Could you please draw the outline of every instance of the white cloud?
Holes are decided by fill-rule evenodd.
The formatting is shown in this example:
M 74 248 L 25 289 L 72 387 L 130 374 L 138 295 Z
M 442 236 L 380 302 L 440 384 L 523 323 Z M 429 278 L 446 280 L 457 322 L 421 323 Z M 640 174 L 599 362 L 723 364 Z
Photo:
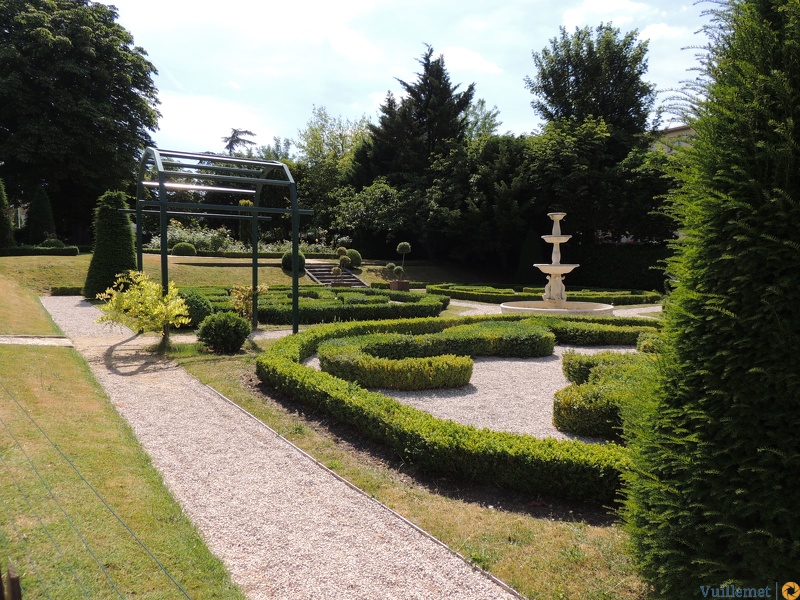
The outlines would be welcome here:
M 628 26 L 640 20 L 645 16 L 656 11 L 645 3 L 631 0 L 605 0 L 601 2 L 594 0 L 584 0 L 582 4 L 577 7 L 566 10 L 563 15 L 563 24 L 569 33 L 577 27 L 589 26 L 594 27 L 602 22 L 607 23 L 612 22 L 615 27 Z
M 461 47 L 449 47 L 442 49 L 439 53 L 443 55 L 445 60 L 445 64 L 448 70 L 475 73 L 498 74 L 503 73 L 503 69 L 485 58 L 480 54 L 472 50 Z
M 684 27 L 677 27 L 671 26 L 665 23 L 656 23 L 646 26 L 640 33 L 640 38 L 653 41 L 689 39 L 692 36 L 693 32 Z
M 265 114 L 252 106 L 235 101 L 209 96 L 194 95 L 178 92 L 160 91 L 160 97 L 163 128 L 152 135 L 158 146 L 166 149 L 199 152 L 221 152 L 224 145 L 220 138 L 230 134 L 231 128 L 246 128 L 256 133 L 255 141 L 260 144 L 265 140 L 270 141 L 273 135 L 278 135 L 278 131 L 269 123 Z

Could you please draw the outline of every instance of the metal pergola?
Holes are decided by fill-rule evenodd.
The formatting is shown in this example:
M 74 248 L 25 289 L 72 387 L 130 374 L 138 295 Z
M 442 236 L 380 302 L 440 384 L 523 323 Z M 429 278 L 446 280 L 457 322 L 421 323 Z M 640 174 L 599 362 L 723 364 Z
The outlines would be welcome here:
M 299 210 L 295 182 L 287 166 L 280 162 L 240 158 L 231 156 L 165 150 L 148 147 L 140 159 L 137 183 L 136 209 L 129 211 L 136 214 L 137 269 L 143 270 L 142 218 L 144 214 L 158 214 L 160 218 L 162 289 L 167 292 L 169 280 L 168 271 L 167 227 L 171 215 L 251 220 L 253 308 L 252 328 L 256 330 L 258 323 L 258 222 L 271 219 L 270 214 L 292 214 L 293 334 L 299 330 L 299 215 L 311 215 L 313 210 Z M 170 199 L 170 194 L 183 191 L 201 193 L 226 193 L 252 197 L 253 206 L 247 206 L 175 201 Z M 259 206 L 265 185 L 288 188 L 291 208 L 273 208 Z

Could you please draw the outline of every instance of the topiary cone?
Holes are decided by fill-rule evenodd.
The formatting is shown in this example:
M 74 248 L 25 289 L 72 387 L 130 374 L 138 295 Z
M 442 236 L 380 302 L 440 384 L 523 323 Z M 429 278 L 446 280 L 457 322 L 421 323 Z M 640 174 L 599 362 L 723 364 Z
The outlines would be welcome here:
M 137 269 L 132 224 L 129 215 L 120 211 L 128 207 L 125 193 L 120 191 L 108 191 L 99 198 L 94 213 L 93 227 L 94 233 L 94 249 L 83 291 L 84 296 L 92 299 L 113 285 L 118 274 Z

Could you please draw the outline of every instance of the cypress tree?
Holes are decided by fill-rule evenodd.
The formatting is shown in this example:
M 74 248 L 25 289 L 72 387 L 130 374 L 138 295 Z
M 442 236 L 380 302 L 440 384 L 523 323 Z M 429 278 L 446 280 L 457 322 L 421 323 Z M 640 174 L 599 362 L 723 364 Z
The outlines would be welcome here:
M 800 451 L 796 426 L 800 404 L 800 237 L 800 4 L 795 0 L 728 0 L 717 9 L 709 49 L 704 97 L 696 106 L 693 146 L 679 154 L 678 187 L 670 199 L 682 236 L 668 271 L 677 283 L 666 308 L 667 350 L 663 357 L 662 385 L 644 419 L 627 423 L 635 469 L 629 478 L 625 517 L 643 573 L 662 598 L 701 598 L 701 586 L 737 585 L 762 588 L 795 577 L 800 559 L 800 484 Z
M 27 232 L 26 236 L 29 243 L 35 245 L 56 234 L 56 228 L 49 196 L 43 187 L 38 187 L 34 192 L 30 207 L 28 211 L 27 228 Z
M 8 202 L 3 181 L 0 178 L 0 248 L 9 248 L 15 246 L 12 224 L 8 214 Z
M 129 215 L 119 210 L 127 208 L 126 195 L 120 191 L 108 191 L 99 198 L 94 213 L 93 227 L 94 231 L 94 249 L 83 291 L 85 298 L 93 298 L 113 285 L 118 275 L 137 268 L 132 223 Z

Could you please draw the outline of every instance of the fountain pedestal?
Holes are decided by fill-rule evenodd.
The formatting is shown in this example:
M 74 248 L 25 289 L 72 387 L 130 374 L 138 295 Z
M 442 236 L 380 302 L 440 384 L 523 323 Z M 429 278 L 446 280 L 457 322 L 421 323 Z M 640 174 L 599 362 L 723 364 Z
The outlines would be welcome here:
M 518 312 L 525 312 L 539 314 L 562 314 L 613 315 L 613 306 L 600 303 L 573 301 L 567 301 L 566 289 L 563 282 L 564 276 L 581 265 L 575 264 L 561 264 L 560 244 L 567 242 L 572 236 L 562 234 L 560 224 L 566 213 L 561 212 L 547 213 L 553 222 L 552 234 L 540 236 L 547 242 L 553 244 L 553 249 L 550 264 L 533 264 L 536 268 L 545 273 L 548 281 L 541 301 L 524 301 L 510 302 L 501 304 L 501 312 L 505 313 Z

